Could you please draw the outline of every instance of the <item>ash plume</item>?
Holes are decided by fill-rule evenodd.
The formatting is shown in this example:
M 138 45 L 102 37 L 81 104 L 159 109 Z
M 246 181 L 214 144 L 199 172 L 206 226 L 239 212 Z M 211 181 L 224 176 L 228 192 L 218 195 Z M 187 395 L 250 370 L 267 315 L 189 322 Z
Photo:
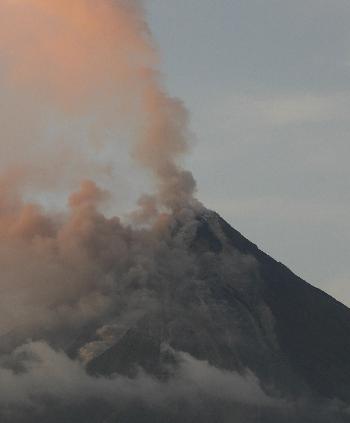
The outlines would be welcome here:
M 157 53 L 144 17 L 144 11 L 139 1 L 47 0 L 32 0 L 20 1 L 4 0 L 0 5 L 0 49 L 2 60 L 0 86 L 4 88 L 8 109 L 4 112 L 7 119 L 0 142 L 3 172 L 0 181 L 0 216 L 2 283 L 1 331 L 5 333 L 15 326 L 49 328 L 62 325 L 82 325 L 103 315 L 116 306 L 111 300 L 112 280 L 117 273 L 121 279 L 139 279 L 135 283 L 142 285 L 147 299 L 146 280 L 153 268 L 152 257 L 142 257 L 144 247 L 154 249 L 173 218 L 171 213 L 200 206 L 193 196 L 196 185 L 191 174 L 180 167 L 178 161 L 188 148 L 189 136 L 187 111 L 179 100 L 171 98 L 164 90 L 159 77 Z M 128 128 L 128 140 L 130 152 L 140 165 L 152 172 L 157 186 L 157 193 L 141 196 L 138 209 L 130 215 L 131 221 L 141 225 L 150 224 L 149 230 L 138 231 L 120 221 L 118 217 L 106 218 L 99 209 L 110 196 L 107 190 L 98 188 L 91 178 L 98 178 L 104 170 L 101 161 L 95 160 L 93 143 L 97 137 L 103 148 L 113 140 L 106 136 L 105 129 L 115 130 L 120 125 Z M 44 196 L 53 191 L 67 190 L 81 182 L 80 190 L 70 195 L 67 209 L 48 212 L 37 202 L 26 200 L 28 192 Z M 93 129 L 93 139 L 86 135 Z

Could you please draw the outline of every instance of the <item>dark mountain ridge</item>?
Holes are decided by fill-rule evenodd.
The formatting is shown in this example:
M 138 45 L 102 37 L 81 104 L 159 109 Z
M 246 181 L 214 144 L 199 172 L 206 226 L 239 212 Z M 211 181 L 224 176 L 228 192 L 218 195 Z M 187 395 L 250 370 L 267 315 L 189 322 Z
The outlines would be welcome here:
M 272 312 L 275 322 L 275 328 L 279 343 L 296 373 L 302 377 L 311 389 L 323 396 L 330 398 L 338 398 L 349 401 L 350 361 L 350 309 L 319 289 L 309 284 L 294 274 L 285 266 L 264 253 L 235 230 L 217 215 L 217 218 L 231 245 L 242 253 L 251 255 L 259 261 L 259 270 L 265 286 L 263 292 L 264 299 Z M 211 230 L 206 221 L 203 225 L 209 231 Z

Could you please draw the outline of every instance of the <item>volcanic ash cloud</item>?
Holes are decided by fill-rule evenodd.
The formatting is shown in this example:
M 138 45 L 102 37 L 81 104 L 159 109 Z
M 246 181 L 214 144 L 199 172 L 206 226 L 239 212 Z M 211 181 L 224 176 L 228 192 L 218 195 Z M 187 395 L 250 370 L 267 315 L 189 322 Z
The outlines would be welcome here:
M 113 130 L 119 125 L 127 128 L 128 134 L 127 140 L 133 157 L 145 168 L 150 170 L 155 178 L 157 186 L 157 202 L 163 206 L 175 209 L 192 202 L 195 183 L 191 173 L 183 170 L 178 164 L 178 159 L 187 151 L 189 137 L 187 112 L 181 102 L 167 95 L 161 84 L 157 68 L 158 59 L 144 16 L 143 10 L 138 1 L 46 0 L 29 0 L 23 1 L 3 0 L 0 5 L 0 49 L 2 60 L 1 83 L 6 103 L 3 113 L 6 118 L 1 139 L 2 167 L 16 170 L 21 179 L 21 191 L 25 190 L 29 180 L 31 189 L 52 189 L 59 179 L 71 184 L 67 173 L 75 183 L 79 180 L 94 177 L 98 169 L 91 144 L 105 145 L 113 142 L 113 136 L 106 136 L 106 128 Z M 70 138 L 68 128 L 80 127 L 80 137 Z

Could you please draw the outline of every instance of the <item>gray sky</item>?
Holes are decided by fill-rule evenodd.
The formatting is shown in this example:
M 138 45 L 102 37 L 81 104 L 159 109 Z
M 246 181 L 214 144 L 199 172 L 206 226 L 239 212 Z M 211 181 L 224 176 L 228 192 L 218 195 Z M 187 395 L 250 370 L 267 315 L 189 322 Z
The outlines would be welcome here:
M 350 145 L 350 0 L 145 0 L 150 24 L 161 53 L 166 84 L 172 94 L 183 99 L 191 113 L 192 127 L 196 140 L 188 165 L 194 173 L 199 185 L 199 197 L 208 207 L 216 210 L 231 224 L 261 248 L 309 282 L 323 289 L 350 306 L 350 223 L 349 159 Z

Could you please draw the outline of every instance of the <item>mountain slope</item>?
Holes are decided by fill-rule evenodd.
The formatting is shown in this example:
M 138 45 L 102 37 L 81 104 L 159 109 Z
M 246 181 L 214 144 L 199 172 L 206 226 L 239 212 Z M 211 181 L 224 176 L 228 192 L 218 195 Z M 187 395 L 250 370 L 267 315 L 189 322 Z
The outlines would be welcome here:
M 150 372 L 160 373 L 162 359 L 161 346 L 166 344 L 176 351 L 183 351 L 218 368 L 241 372 L 248 368 L 256 374 L 267 391 L 272 394 L 300 396 L 306 393 L 311 396 L 350 401 L 350 310 L 326 294 L 303 281 L 284 266 L 264 253 L 230 226 L 217 214 L 209 212 L 196 217 L 195 231 L 191 225 L 191 236 L 186 239 L 189 254 L 195 264 L 195 276 L 181 282 L 181 286 L 170 284 L 163 293 L 162 306 L 150 315 L 145 316 L 107 351 L 93 359 L 89 364 L 89 369 L 94 373 L 111 373 L 139 366 Z M 180 225 L 174 231 L 174 238 L 185 236 L 187 228 Z M 152 353 L 145 361 L 148 352 Z
M 281 349 L 285 353 L 295 372 L 301 376 L 313 390 L 323 396 L 330 398 L 336 397 L 346 400 L 350 400 L 350 310 L 330 296 L 299 278 L 283 265 L 262 252 L 231 227 L 227 223 L 217 216 L 221 227 L 227 238 L 232 245 L 244 254 L 250 254 L 258 260 L 261 277 L 264 281 L 265 288 L 263 294 L 266 303 L 272 312 L 275 322 L 275 329 Z

